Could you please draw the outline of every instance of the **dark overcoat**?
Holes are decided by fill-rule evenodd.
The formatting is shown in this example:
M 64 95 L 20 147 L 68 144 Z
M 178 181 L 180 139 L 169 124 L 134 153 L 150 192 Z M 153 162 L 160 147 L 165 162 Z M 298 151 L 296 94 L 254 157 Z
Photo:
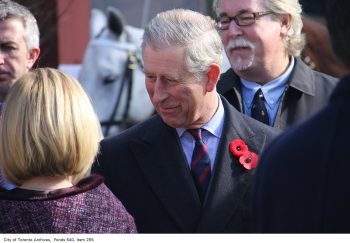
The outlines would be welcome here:
M 237 111 L 222 97 L 225 114 L 224 126 L 206 198 L 203 205 L 200 200 L 176 130 L 165 124 L 158 114 L 150 119 L 116 136 L 104 139 L 101 144 L 101 152 L 93 171 L 103 174 L 107 185 L 123 203 L 128 211 L 135 219 L 138 232 L 145 233 L 186 233 L 251 232 L 251 216 L 250 212 L 252 179 L 253 171 L 246 170 L 232 154 L 229 150 L 229 143 L 235 139 L 243 139 L 248 146 L 250 151 L 259 154 L 277 133 L 274 129 L 263 124 Z

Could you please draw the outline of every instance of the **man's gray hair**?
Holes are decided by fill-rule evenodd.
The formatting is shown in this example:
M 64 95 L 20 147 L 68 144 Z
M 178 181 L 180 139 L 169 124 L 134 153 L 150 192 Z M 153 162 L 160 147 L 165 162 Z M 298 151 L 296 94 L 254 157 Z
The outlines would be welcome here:
M 28 50 L 32 50 L 34 48 L 39 48 L 39 41 L 40 35 L 38 25 L 36 20 L 32 13 L 25 7 L 13 1 L 9 0 L 0 0 L 0 22 L 10 19 L 18 19 L 22 21 L 25 30 L 24 37 Z
M 302 14 L 302 9 L 299 0 L 261 0 L 261 6 L 265 7 L 265 11 L 271 11 L 276 14 L 270 16 L 277 16 L 278 20 L 282 14 L 291 14 L 291 23 L 288 31 L 284 39 L 284 43 L 289 56 L 299 56 L 305 45 L 305 37 L 301 30 L 303 26 L 301 12 Z M 213 8 L 217 16 L 219 16 L 221 12 L 219 7 L 221 0 L 213 0 Z
M 147 46 L 157 50 L 175 46 L 185 47 L 185 63 L 188 71 L 194 74 L 198 79 L 209 71 L 210 65 L 215 64 L 221 65 L 222 59 L 222 51 L 223 49 L 220 37 L 216 30 L 215 22 L 209 16 L 205 16 L 197 12 L 183 9 L 174 9 L 157 14 L 146 27 L 144 31 L 142 46 L 143 51 Z

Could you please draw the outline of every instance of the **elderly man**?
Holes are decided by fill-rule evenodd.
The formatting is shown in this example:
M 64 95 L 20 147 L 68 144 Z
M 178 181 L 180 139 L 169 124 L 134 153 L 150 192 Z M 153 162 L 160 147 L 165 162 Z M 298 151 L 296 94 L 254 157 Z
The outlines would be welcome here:
M 107 185 L 121 200 L 129 212 L 134 216 L 138 232 L 172 233 L 219 232 L 250 232 L 251 219 L 249 212 L 252 175 L 260 154 L 276 133 L 273 129 L 237 111 L 222 97 L 217 94 L 216 87 L 220 71 L 222 44 L 216 29 L 215 22 L 208 17 L 192 11 L 179 9 L 162 12 L 152 19 L 145 29 L 143 40 L 143 52 L 146 89 L 158 114 L 146 121 L 116 136 L 105 139 L 101 144 L 101 153 L 97 160 L 96 170 L 105 176 Z
M 8 0 L 2 0 L 0 3 L 0 115 L 3 102 L 4 102 L 11 86 L 25 73 L 31 68 L 37 59 L 40 53 L 39 44 L 39 29 L 36 20 L 29 10 L 23 6 L 15 2 Z M 0 188 L 8 188 L 8 186 L 0 176 Z
M 298 0 L 215 0 L 214 5 L 217 15 L 217 24 L 225 50 L 232 68 L 221 76 L 218 86 L 218 92 L 224 95 L 236 109 L 266 124 L 283 130 L 311 115 L 325 106 L 336 83 L 336 79 L 324 74 L 312 70 L 298 58 L 304 46 L 304 37 L 302 33 L 301 7 Z

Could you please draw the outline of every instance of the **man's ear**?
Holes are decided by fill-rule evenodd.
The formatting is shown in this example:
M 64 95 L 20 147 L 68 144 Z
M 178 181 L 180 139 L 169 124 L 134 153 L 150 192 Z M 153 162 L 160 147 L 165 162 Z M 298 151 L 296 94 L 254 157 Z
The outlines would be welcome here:
M 219 79 L 220 75 L 220 69 L 219 65 L 215 64 L 211 64 L 207 75 L 208 79 L 208 82 L 206 88 L 207 91 L 210 92 L 214 90 L 215 89 Z
M 283 35 L 287 35 L 286 34 L 290 28 L 291 24 L 291 18 L 292 18 L 291 14 L 283 14 L 281 17 L 281 32 Z
M 34 48 L 30 50 L 28 54 L 27 64 L 27 68 L 28 70 L 31 69 L 34 64 L 38 58 L 40 54 L 40 48 Z

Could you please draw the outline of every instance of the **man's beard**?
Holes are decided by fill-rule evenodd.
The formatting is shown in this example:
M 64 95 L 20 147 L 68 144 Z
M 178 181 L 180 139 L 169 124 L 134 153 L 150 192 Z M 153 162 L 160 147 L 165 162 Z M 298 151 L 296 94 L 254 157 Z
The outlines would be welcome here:
M 254 61 L 255 53 L 255 45 L 251 42 L 248 40 L 244 38 L 239 38 L 234 40 L 230 40 L 228 44 L 225 49 L 231 65 L 232 69 L 237 72 L 238 71 L 244 71 L 251 67 Z M 236 53 L 232 54 L 231 52 L 233 48 L 237 48 L 238 47 L 245 48 L 249 49 L 250 53 L 248 56 L 243 57 L 239 54 Z

